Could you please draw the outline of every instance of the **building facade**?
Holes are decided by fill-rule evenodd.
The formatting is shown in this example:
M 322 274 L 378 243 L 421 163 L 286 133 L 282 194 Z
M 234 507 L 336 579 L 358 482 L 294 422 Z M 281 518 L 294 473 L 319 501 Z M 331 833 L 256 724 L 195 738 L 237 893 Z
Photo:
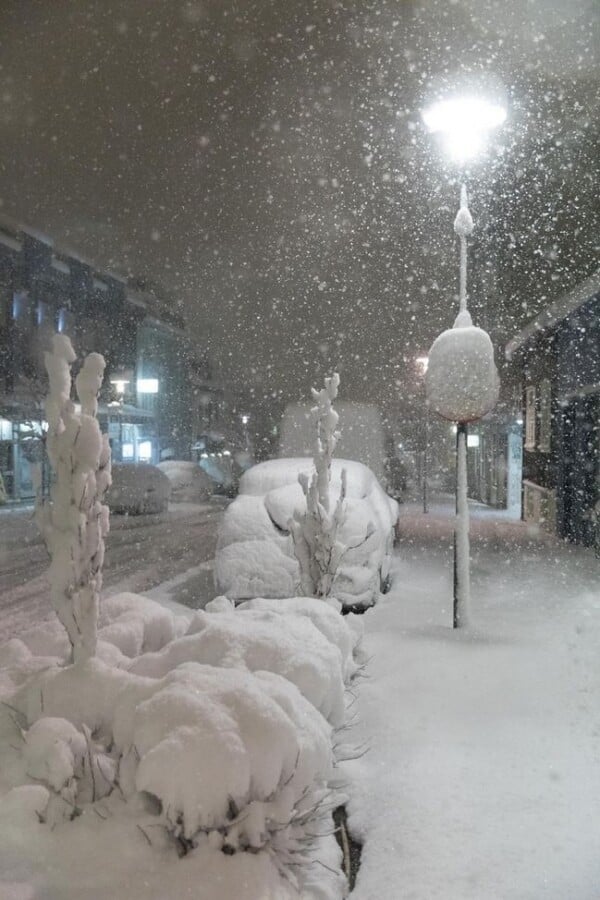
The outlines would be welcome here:
M 600 495 L 600 310 L 600 276 L 596 275 L 580 284 L 536 317 L 507 345 L 507 355 L 521 380 L 524 429 L 523 474 L 523 515 L 526 520 L 537 522 L 566 540 L 591 546 L 598 542 L 598 519 Z
M 42 459 L 44 434 L 43 399 L 47 388 L 43 354 L 55 331 L 70 336 L 80 359 L 93 350 L 103 354 L 107 363 L 105 381 L 100 395 L 99 416 L 101 427 L 108 433 L 115 461 L 134 462 L 139 461 L 156 462 L 168 456 L 189 459 L 196 436 L 197 374 L 205 363 L 191 341 L 182 318 L 162 304 L 150 293 L 132 289 L 124 278 L 99 271 L 88 262 L 71 255 L 59 253 L 49 239 L 29 230 L 0 224 L 0 472 L 8 500 L 21 500 L 33 497 L 32 465 Z M 203 396 L 213 403 L 211 384 L 203 384 Z

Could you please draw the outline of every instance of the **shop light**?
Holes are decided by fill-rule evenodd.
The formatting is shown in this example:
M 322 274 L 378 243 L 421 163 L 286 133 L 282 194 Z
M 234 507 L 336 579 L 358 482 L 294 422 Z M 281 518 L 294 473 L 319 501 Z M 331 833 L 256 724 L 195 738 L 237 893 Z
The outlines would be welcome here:
M 141 394 L 158 394 L 159 384 L 158 379 L 154 378 L 141 378 L 137 380 L 137 391 Z
M 147 461 L 151 460 L 152 456 L 152 441 L 143 441 L 138 444 L 138 457 L 140 461 Z

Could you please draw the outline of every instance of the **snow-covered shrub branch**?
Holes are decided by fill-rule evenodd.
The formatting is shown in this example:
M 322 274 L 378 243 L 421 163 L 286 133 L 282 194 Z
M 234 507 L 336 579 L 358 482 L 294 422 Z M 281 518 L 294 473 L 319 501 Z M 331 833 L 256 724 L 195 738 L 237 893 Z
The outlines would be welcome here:
M 339 418 L 332 404 L 337 395 L 340 379 L 335 372 L 331 377 L 325 379 L 325 386 L 321 390 L 311 389 L 316 405 L 311 411 L 316 430 L 315 439 L 314 462 L 315 470 L 310 480 L 304 472 L 298 477 L 306 502 L 306 509 L 296 511 L 289 524 L 300 569 L 301 589 L 306 596 L 328 597 L 345 547 L 337 537 L 345 519 L 346 471 L 342 471 L 340 492 L 332 512 L 330 508 L 331 461 L 340 434 L 336 429 Z
M 92 353 L 87 356 L 74 383 L 81 406 L 79 412 L 71 399 L 72 380 L 71 368 L 76 356 L 68 336 L 57 334 L 53 336 L 52 351 L 45 353 L 45 363 L 49 379 L 49 392 L 45 402 L 45 410 L 48 423 L 47 451 L 54 474 L 49 500 L 38 496 L 36 518 L 51 557 L 49 576 L 53 606 L 68 635 L 71 647 L 71 661 L 80 662 L 92 657 L 96 651 L 99 592 L 102 584 L 102 567 L 104 556 L 104 540 L 109 528 L 109 509 L 102 503 L 104 494 L 111 481 L 110 449 L 107 436 L 101 434 L 97 419 L 97 396 L 102 383 L 105 361 L 100 354 Z
M 27 775 L 44 784 L 48 791 L 48 803 L 40 815 L 40 820 L 50 825 L 75 818 L 80 812 L 79 804 L 92 803 L 105 798 L 114 788 L 116 776 L 116 763 L 93 739 L 89 728 L 83 725 L 81 732 L 65 718 L 47 716 L 37 720 L 24 735 L 24 757 Z

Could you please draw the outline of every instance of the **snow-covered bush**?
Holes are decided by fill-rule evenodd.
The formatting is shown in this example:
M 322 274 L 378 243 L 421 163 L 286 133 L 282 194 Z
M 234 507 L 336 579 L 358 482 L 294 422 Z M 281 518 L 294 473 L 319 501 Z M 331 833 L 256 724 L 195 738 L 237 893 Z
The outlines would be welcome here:
M 120 650 L 124 656 L 134 658 L 143 653 L 159 650 L 175 638 L 184 634 L 188 624 L 182 616 L 176 616 L 169 610 L 159 604 L 139 595 L 129 592 L 114 595 L 103 600 L 100 615 L 98 637 L 99 641 L 111 643 Z
M 104 556 L 104 540 L 109 528 L 109 510 L 102 500 L 111 482 L 111 464 L 108 437 L 101 434 L 97 419 L 97 395 L 102 383 L 105 364 L 104 358 L 95 352 L 87 356 L 75 382 L 80 404 L 79 412 L 70 398 L 72 386 L 71 367 L 76 358 L 70 339 L 61 333 L 53 336 L 52 351 L 45 353 L 45 363 L 49 379 L 49 393 L 46 399 L 45 408 L 48 424 L 47 451 L 55 476 L 48 500 L 38 496 L 36 518 L 51 556 L 49 576 L 53 606 L 69 637 L 72 662 L 82 662 L 95 654 L 97 639 L 98 600 L 102 582 L 102 567 Z
M 335 372 L 330 378 L 326 378 L 324 388 L 319 391 L 313 388 L 312 393 L 316 406 L 311 410 L 316 430 L 313 461 L 315 469 L 310 480 L 305 473 L 300 473 L 299 480 L 306 502 L 305 510 L 296 510 L 289 525 L 300 570 L 300 587 L 305 596 L 328 597 L 345 547 L 337 537 L 345 517 L 346 471 L 342 471 L 339 494 L 332 511 L 330 494 L 331 464 L 338 437 L 336 429 L 339 417 L 331 405 L 337 394 L 340 376 Z
M 115 785 L 117 763 L 94 742 L 90 730 L 84 725 L 81 732 L 69 721 L 64 718 L 46 716 L 38 719 L 24 735 L 24 757 L 27 775 L 43 783 L 49 789 L 48 802 L 44 810 L 40 812 L 40 819 L 52 825 L 64 820 L 73 819 L 79 812 L 78 804 L 94 802 L 110 794 Z
M 43 783 L 48 793 L 36 796 L 36 815 L 50 824 L 69 819 L 85 811 L 85 805 L 106 797 L 118 785 L 118 796 L 133 809 L 147 809 L 145 825 L 162 825 L 180 855 L 205 849 L 230 855 L 242 852 L 266 853 L 282 876 L 300 889 L 304 869 L 310 870 L 311 852 L 320 853 L 321 836 L 330 832 L 330 816 L 336 797 L 329 787 L 333 764 L 330 724 L 290 681 L 269 671 L 252 673 L 241 668 L 219 668 L 192 662 L 183 664 L 159 678 L 143 677 L 93 659 L 78 667 L 53 667 L 38 674 L 15 694 L 10 705 L 30 722 L 24 753 L 27 774 Z M 340 874 L 334 894 L 323 892 L 323 897 L 341 896 L 343 879 Z
M 148 699 L 137 703 L 132 717 L 127 703 L 122 716 L 116 713 L 115 739 L 125 757 L 136 755 L 135 787 L 159 798 L 165 821 L 173 835 L 192 842 L 200 833 L 216 832 L 210 839 L 235 850 L 265 847 L 277 825 L 291 824 L 302 798 L 326 785 L 332 766 L 329 728 L 323 719 L 288 681 L 272 674 L 253 675 L 238 669 L 221 670 L 188 662 L 153 684 Z
M 326 603 L 319 602 L 313 598 L 298 597 L 288 598 L 283 601 L 263 598 L 256 598 L 245 602 L 238 607 L 238 612 L 248 609 L 265 611 L 288 617 L 307 617 L 323 636 L 340 651 L 342 662 L 342 668 L 345 682 L 350 680 L 356 671 L 356 664 L 354 660 L 354 653 L 358 640 L 358 635 L 349 628 L 348 618 L 339 616 L 341 605 L 338 601 L 331 599 Z M 207 610 L 211 610 L 212 604 L 208 604 Z
M 0 738 L 4 738 L 7 719 L 14 719 L 14 742 L 22 741 L 22 762 L 0 776 L 0 828 L 19 866 L 29 836 L 54 860 L 57 846 L 71 873 L 74 860 L 85 860 L 86 882 L 104 878 L 108 859 L 130 879 L 143 866 L 153 898 L 189 893 L 191 883 L 208 878 L 212 888 L 198 895 L 206 900 L 219 896 L 243 897 L 247 900 L 341 900 L 347 883 L 339 868 L 341 855 L 333 837 L 331 811 L 341 800 L 336 781 L 331 734 L 344 723 L 344 678 L 352 675 L 353 638 L 336 602 L 300 597 L 289 601 L 288 614 L 269 609 L 268 601 L 237 610 L 227 598 L 219 598 L 190 621 L 138 595 L 121 594 L 103 601 L 96 656 L 71 667 L 60 665 L 66 641 L 55 629 L 33 629 L 0 651 L 0 693 L 9 703 L 0 708 Z M 67 889 L 59 866 L 51 865 L 49 889 L 72 900 L 82 891 L 79 875 Z M 172 886 L 165 887 L 147 848 L 167 867 L 176 865 L 177 856 L 187 855 L 186 865 L 170 869 Z M 103 896 L 115 891 L 110 880 Z M 51 846 L 42 829 L 58 842 Z
M 146 653 L 134 660 L 129 668 L 132 673 L 155 678 L 163 677 L 179 665 L 191 661 L 226 668 L 240 668 L 252 672 L 266 670 L 285 677 L 334 725 L 340 725 L 344 718 L 344 683 L 342 657 L 338 647 L 329 641 L 307 617 L 295 617 L 293 630 L 281 615 L 267 610 L 247 609 L 228 616 L 199 610 L 191 621 L 186 635 L 171 642 L 157 653 Z

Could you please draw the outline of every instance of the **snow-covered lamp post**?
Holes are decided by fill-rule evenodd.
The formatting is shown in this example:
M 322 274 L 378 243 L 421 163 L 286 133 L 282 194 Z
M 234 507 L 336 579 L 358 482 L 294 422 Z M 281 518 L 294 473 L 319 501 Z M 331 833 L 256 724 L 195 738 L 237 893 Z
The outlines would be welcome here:
M 454 536 L 454 589 L 453 628 L 468 625 L 470 596 L 469 523 L 467 495 L 467 425 L 489 412 L 497 402 L 500 382 L 494 359 L 493 346 L 488 334 L 473 324 L 467 305 L 467 241 L 474 227 L 468 204 L 466 186 L 462 184 L 460 207 L 454 223 L 454 230 L 460 241 L 460 275 L 459 312 L 453 327 L 440 334 L 429 351 L 426 379 L 427 403 L 434 411 L 457 426 L 456 461 L 456 518 Z M 423 113 L 424 122 L 431 131 L 442 133 L 448 150 L 454 159 L 464 163 L 480 151 L 486 134 L 505 120 L 507 114 L 503 107 L 477 98 L 453 98 L 436 103 Z

